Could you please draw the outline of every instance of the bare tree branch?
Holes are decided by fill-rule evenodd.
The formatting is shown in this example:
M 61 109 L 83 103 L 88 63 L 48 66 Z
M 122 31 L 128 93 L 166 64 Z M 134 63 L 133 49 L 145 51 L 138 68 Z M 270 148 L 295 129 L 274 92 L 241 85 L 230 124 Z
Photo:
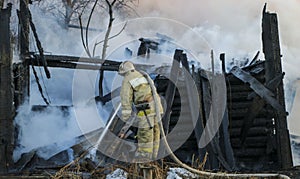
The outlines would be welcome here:
M 87 54 L 90 58 L 92 57 L 90 53 L 86 44 L 85 43 L 84 37 L 83 30 L 82 22 L 81 15 L 79 16 L 79 20 L 81 35 L 81 40 L 84 48 Z
M 125 29 L 127 25 L 127 22 L 126 22 L 120 31 L 116 34 L 108 38 L 108 40 L 110 40 L 120 35 Z M 97 45 L 98 45 L 104 42 L 104 40 L 97 42 L 94 44 L 93 52 L 93 56 L 94 56 Z
M 89 53 L 87 54 L 91 54 L 90 53 L 89 47 L 88 38 L 89 40 L 88 35 L 90 22 L 94 11 L 97 4 L 98 0 L 96 0 L 93 6 L 89 16 L 86 28 L 86 38 L 85 36 L 86 44 L 85 42 L 88 51 Z

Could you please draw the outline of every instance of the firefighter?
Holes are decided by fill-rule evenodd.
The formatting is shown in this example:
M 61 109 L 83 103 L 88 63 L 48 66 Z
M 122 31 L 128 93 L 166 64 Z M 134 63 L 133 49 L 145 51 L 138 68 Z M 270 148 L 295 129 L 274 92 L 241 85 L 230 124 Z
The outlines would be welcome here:
M 163 110 L 160 99 L 159 104 L 155 104 L 153 99 L 153 95 L 149 84 L 145 76 L 141 73 L 136 70 L 132 62 L 128 61 L 124 61 L 119 67 L 118 74 L 124 77 L 122 84 L 120 95 L 121 97 L 122 114 L 122 118 L 125 122 L 131 117 L 132 111 L 136 111 L 136 118 L 138 126 L 138 130 L 137 135 L 138 146 L 136 154 L 135 154 L 137 158 L 142 159 L 149 160 L 157 158 L 159 146 L 160 136 L 160 132 L 158 122 L 156 116 L 155 109 L 155 105 L 159 105 L 161 114 Z M 118 136 L 123 139 L 125 134 L 121 132 Z M 156 91 L 154 91 L 154 95 L 158 95 Z M 132 109 L 135 108 L 135 110 Z

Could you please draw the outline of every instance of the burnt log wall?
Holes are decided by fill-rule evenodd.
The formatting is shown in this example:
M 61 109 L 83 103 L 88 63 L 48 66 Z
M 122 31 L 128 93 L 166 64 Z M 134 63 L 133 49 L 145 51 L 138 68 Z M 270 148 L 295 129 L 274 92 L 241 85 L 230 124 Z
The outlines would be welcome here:
M 229 118 L 229 130 L 231 142 L 238 167 L 242 170 L 262 170 L 273 169 L 278 168 L 277 163 L 278 162 L 274 148 L 276 144 L 275 141 L 275 136 L 273 132 L 275 128 L 273 121 L 272 109 L 265 107 L 259 111 L 255 117 L 254 116 L 253 122 L 247 134 L 244 144 L 241 143 L 241 134 L 244 122 L 249 114 L 248 113 L 249 109 L 252 105 L 253 99 L 248 97 L 255 92 L 250 88 L 249 84 L 246 84 L 242 81 L 231 74 L 226 76 L 227 80 L 227 102 Z M 262 71 L 258 74 L 252 74 L 259 82 L 264 83 L 265 81 L 264 75 L 264 71 Z
M 9 168 L 12 164 L 12 159 L 13 145 L 14 141 L 13 137 L 13 116 L 14 112 L 13 103 L 13 92 L 11 68 L 12 68 L 12 56 L 10 42 L 10 24 L 11 8 L 11 4 L 9 4 L 7 9 L 0 9 L 0 173 L 7 173 Z

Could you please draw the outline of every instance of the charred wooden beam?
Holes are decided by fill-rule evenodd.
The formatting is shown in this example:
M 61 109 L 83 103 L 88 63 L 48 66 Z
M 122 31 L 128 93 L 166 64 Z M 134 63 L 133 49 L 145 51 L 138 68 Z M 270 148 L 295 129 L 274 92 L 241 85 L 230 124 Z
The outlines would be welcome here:
M 177 82 L 180 65 L 180 57 L 183 51 L 177 49 L 175 52 L 173 60 L 172 68 L 170 74 L 170 76 L 168 84 L 166 91 L 166 98 L 167 105 L 166 109 L 165 114 L 162 120 L 166 135 L 169 131 L 169 123 L 171 115 L 171 110 L 174 99 L 175 94 L 176 90 L 176 84 Z
M 49 67 L 63 68 L 78 69 L 94 70 L 98 70 L 102 69 L 106 71 L 118 71 L 119 66 L 122 62 L 110 60 L 103 60 L 96 58 L 77 57 L 73 56 L 69 56 L 49 55 L 44 55 L 45 60 L 46 60 Z M 37 66 L 41 66 L 42 64 L 38 63 L 41 57 L 38 55 L 33 55 L 33 56 L 29 61 L 30 64 Z M 138 69 L 144 70 L 154 66 L 155 65 L 135 64 L 135 67 Z
M 265 57 L 266 64 L 265 65 L 266 80 L 269 81 L 279 74 L 282 74 L 281 54 L 279 38 L 278 24 L 277 15 L 276 13 L 270 13 L 266 11 L 266 4 L 263 9 L 262 30 L 263 50 Z M 288 168 L 292 166 L 292 159 L 290 143 L 289 132 L 287 125 L 286 114 L 280 112 L 275 110 L 276 116 L 275 120 L 276 126 L 277 146 L 278 161 L 281 168 Z M 285 112 L 285 102 L 283 84 L 281 80 L 281 84 L 274 90 L 275 97 L 278 101 L 281 106 L 283 106 Z
M 255 64 L 255 62 L 256 64 L 258 59 L 260 52 L 259 50 L 251 61 L 249 65 L 250 66 Z
M 28 7 L 27 8 L 26 10 L 28 11 L 29 20 L 31 29 L 35 38 L 36 44 L 41 58 L 41 62 L 44 68 L 45 73 L 48 79 L 52 76 L 51 75 L 47 65 L 47 62 L 44 57 L 44 51 L 43 49 L 37 33 L 36 30 L 36 28 L 33 22 L 31 13 Z
M 85 64 L 75 63 L 71 62 L 57 61 L 47 61 L 48 65 L 48 67 L 59 68 L 77 69 L 92 70 L 98 70 L 102 68 L 103 69 L 107 71 L 117 71 L 118 69 L 118 67 L 116 66 L 104 66 L 102 67 L 101 65 Z M 44 66 L 36 60 L 31 60 L 29 64 L 31 65 L 38 66 Z
M 200 75 L 200 69 L 198 72 L 194 72 L 194 69 L 192 72 L 193 78 L 195 81 L 197 88 L 198 92 L 199 108 L 199 114 L 197 122 L 195 126 L 195 127 L 194 131 L 197 143 L 197 147 L 200 141 L 204 126 L 203 122 L 204 118 L 204 113 L 203 109 L 202 96 L 203 95 L 202 92 L 203 91 L 202 87 L 202 83 Z M 201 149 L 199 146 L 198 149 L 199 160 L 202 161 L 204 160 L 206 153 L 206 149 L 204 148 Z
M 13 117 L 14 113 L 13 102 L 13 85 L 12 72 L 11 74 L 12 68 L 12 57 L 10 39 L 10 23 L 11 9 L 12 5 L 8 3 L 8 7 L 5 9 L 0 9 L 0 173 L 7 173 L 9 169 L 13 164 L 12 159 L 13 148 L 14 138 L 14 132 Z
M 72 56 L 60 55 L 44 55 L 45 59 L 48 61 L 53 61 L 70 62 L 76 62 L 85 63 L 96 64 L 113 65 L 120 65 L 121 63 L 121 62 L 109 60 L 103 60 L 99 58 L 95 58 L 81 57 Z M 40 55 L 36 55 L 35 54 L 36 58 L 40 59 L 41 58 Z
M 29 0 L 21 0 L 20 3 L 20 8 L 19 12 L 17 9 L 17 13 L 19 20 L 19 27 L 20 31 L 19 35 L 20 49 L 20 56 L 22 63 L 22 71 L 23 69 L 22 75 L 16 80 L 19 80 L 21 84 L 20 86 L 20 90 L 19 97 L 21 99 L 20 104 L 24 103 L 26 99 L 30 99 L 28 97 L 30 93 L 30 72 L 29 65 L 27 60 L 29 56 L 29 28 L 30 24 L 29 19 L 28 8 Z
M 114 89 L 113 91 L 107 94 L 102 97 L 100 96 L 96 96 L 95 99 L 97 102 L 102 102 L 103 105 L 108 102 L 112 100 L 114 98 L 119 96 L 120 94 L 121 87 Z
M 226 67 L 225 64 L 226 66 L 225 61 L 225 53 L 221 53 L 220 55 L 220 59 L 222 66 L 222 71 L 225 75 L 226 71 Z

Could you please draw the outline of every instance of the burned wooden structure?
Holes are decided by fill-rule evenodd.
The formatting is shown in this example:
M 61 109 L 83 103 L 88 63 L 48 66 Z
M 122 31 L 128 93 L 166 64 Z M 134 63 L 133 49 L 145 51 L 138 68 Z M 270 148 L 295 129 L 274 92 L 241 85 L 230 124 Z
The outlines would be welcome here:
M 8 172 L 8 170 L 12 165 L 12 156 L 14 141 L 14 135 L 13 118 L 14 114 L 13 99 L 12 80 L 13 82 L 12 73 L 12 56 L 10 38 L 10 25 L 11 7 L 11 3 L 6 9 L 0 9 L 0 173 L 4 173 Z
M 232 67 L 228 73 L 225 69 L 225 54 L 221 55 L 223 74 L 219 74 L 201 69 L 189 64 L 186 54 L 181 50 L 176 50 L 174 56 L 169 76 L 159 74 L 154 81 L 160 95 L 166 99 L 165 114 L 163 118 L 163 124 L 166 133 L 171 133 L 178 124 L 181 129 L 174 138 L 170 138 L 169 142 L 172 146 L 176 146 L 175 153 L 182 161 L 193 164 L 195 160 L 202 161 L 207 158 L 205 168 L 211 170 L 244 171 L 258 171 L 283 169 L 292 167 L 291 152 L 286 118 L 287 114 L 285 109 L 283 85 L 283 74 L 281 66 L 281 59 L 277 19 L 276 14 L 266 12 L 264 7 L 262 24 L 263 30 L 262 36 L 265 61 L 259 61 L 255 58 L 247 67 Z M 31 23 L 27 0 L 21 0 L 20 5 L 19 17 L 21 29 L 20 42 L 21 63 L 11 65 L 12 61 L 10 49 L 9 28 L 10 7 L 1 10 L 0 32 L 0 71 L 0 144 L 0 173 L 7 173 L 10 169 L 32 167 L 39 162 L 43 164 L 65 157 L 65 151 L 59 151 L 49 161 L 41 160 L 34 152 L 23 155 L 20 161 L 13 167 L 12 156 L 14 137 L 14 128 L 13 124 L 14 108 L 25 102 L 29 94 L 29 70 L 31 66 L 34 72 L 34 66 L 43 66 L 47 77 L 51 77 L 46 68 L 53 67 L 79 69 L 117 71 L 120 63 L 115 61 L 65 56 L 44 55 L 40 43 L 39 54 L 30 53 L 28 35 L 30 26 L 34 32 L 34 27 Z M 220 117 L 222 122 L 215 135 L 205 147 L 200 147 L 199 143 L 202 134 L 210 119 L 210 114 L 214 112 L 212 107 L 214 103 L 213 92 L 219 86 L 215 86 L 210 81 L 212 77 L 218 80 L 218 76 L 224 76 L 226 89 L 227 105 L 224 113 Z M 91 132 L 86 139 L 78 137 L 77 144 L 70 146 L 75 152 L 75 156 L 79 156 L 83 151 L 88 150 L 91 144 L 87 140 L 97 141 L 102 130 Z M 110 130 L 117 134 L 122 124 L 118 117 L 114 117 Z M 95 99 L 104 102 L 111 100 L 111 93 Z M 45 100 L 46 106 L 35 106 L 32 110 L 43 110 L 43 108 L 52 107 Z M 188 139 L 182 144 L 175 143 L 186 135 Z M 144 69 L 150 66 L 137 65 L 137 69 Z M 189 77 L 193 79 L 194 84 L 190 83 Z M 196 91 L 197 96 L 190 96 Z M 70 107 L 59 107 L 63 110 Z M 155 49 L 159 48 L 155 42 Z M 119 92 L 115 90 L 113 96 Z M 110 148 L 106 150 L 115 151 Z M 141 55 L 145 55 L 144 51 Z

